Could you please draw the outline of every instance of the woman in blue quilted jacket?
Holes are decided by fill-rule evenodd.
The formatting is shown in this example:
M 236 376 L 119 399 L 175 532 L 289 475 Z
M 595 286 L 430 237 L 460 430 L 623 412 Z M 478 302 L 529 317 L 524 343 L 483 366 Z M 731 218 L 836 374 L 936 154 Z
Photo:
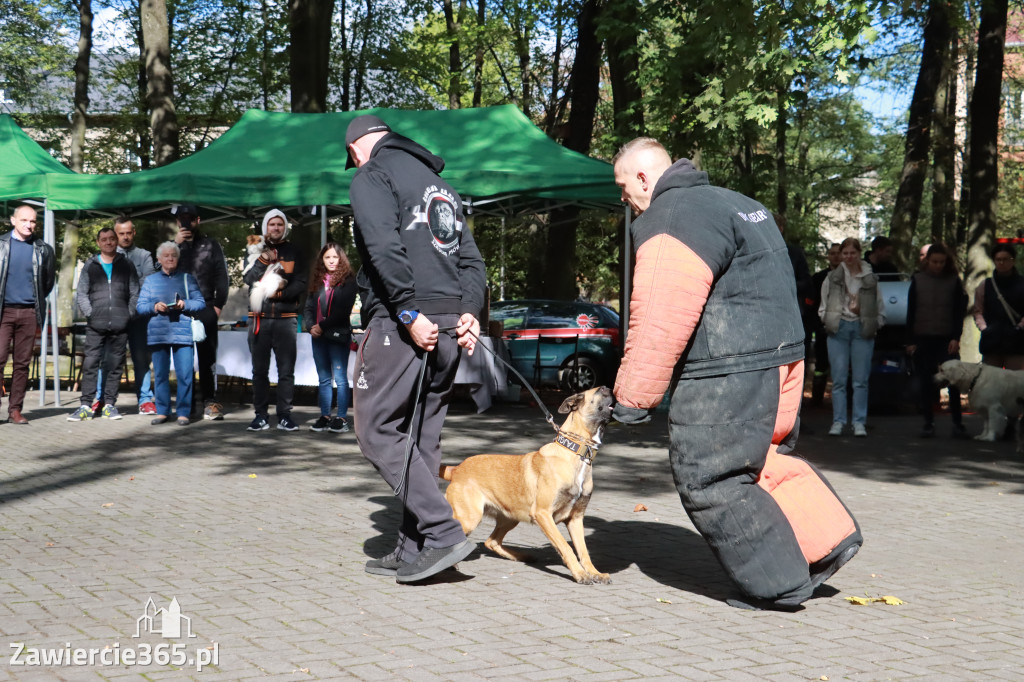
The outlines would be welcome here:
M 161 267 L 158 271 L 148 276 L 143 283 L 137 306 L 138 313 L 149 318 L 147 329 L 147 344 L 152 354 L 154 394 L 157 412 L 151 424 L 156 425 L 168 422 L 171 409 L 169 375 L 172 356 L 177 380 L 176 412 L 178 425 L 187 427 L 191 410 L 194 364 L 192 327 L 191 320 L 195 313 L 205 308 L 205 302 L 196 280 L 192 274 L 177 272 L 180 250 L 174 242 L 168 241 L 157 247 L 157 260 Z

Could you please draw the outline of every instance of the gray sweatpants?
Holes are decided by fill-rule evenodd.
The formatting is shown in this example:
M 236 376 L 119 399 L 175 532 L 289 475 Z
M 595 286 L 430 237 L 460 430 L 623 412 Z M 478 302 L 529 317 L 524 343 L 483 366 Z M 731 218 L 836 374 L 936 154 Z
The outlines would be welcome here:
M 424 547 L 447 547 L 466 539 L 461 526 L 453 517 L 451 508 L 438 486 L 438 475 L 441 456 L 440 437 L 462 351 L 452 333 L 440 332 L 436 349 L 427 355 L 427 364 L 416 421 L 412 423 L 414 397 L 424 352 L 413 344 L 404 326 L 388 318 L 377 317 L 370 321 L 359 349 L 353 384 L 355 432 L 361 451 L 403 501 L 404 507 L 398 542 L 404 560 L 409 561 Z M 406 486 L 400 490 L 407 440 L 411 428 L 414 441 Z M 456 326 L 459 315 L 433 315 L 429 319 L 443 329 Z

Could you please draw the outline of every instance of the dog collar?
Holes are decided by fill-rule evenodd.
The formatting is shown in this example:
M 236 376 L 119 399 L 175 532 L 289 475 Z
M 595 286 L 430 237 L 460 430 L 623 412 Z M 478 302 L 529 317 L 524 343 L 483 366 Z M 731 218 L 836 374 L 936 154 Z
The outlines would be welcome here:
M 974 378 L 971 383 L 968 389 L 969 394 L 974 388 L 983 371 L 982 367 L 979 367 L 979 370 Z
M 597 443 L 573 433 L 559 430 L 553 442 L 569 450 L 578 456 L 584 463 L 592 465 L 592 462 L 597 453 L 598 447 Z

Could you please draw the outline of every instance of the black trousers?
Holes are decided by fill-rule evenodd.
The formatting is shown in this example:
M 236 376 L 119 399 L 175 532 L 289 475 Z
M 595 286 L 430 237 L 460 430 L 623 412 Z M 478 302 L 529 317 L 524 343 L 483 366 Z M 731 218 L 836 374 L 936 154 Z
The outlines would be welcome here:
M 942 337 L 927 336 L 914 338 L 916 349 L 912 358 L 919 389 L 919 404 L 926 424 L 934 424 L 934 405 L 939 402 L 939 389 L 935 384 L 933 378 L 942 362 L 952 359 L 959 359 L 959 354 L 949 354 L 948 349 L 949 340 Z M 951 384 L 948 388 L 949 394 L 949 409 L 954 424 L 962 424 L 962 410 L 959 390 Z
M 254 410 L 257 415 L 268 416 L 270 387 L 269 374 L 271 352 L 275 355 L 278 377 L 276 396 L 276 411 L 278 418 L 291 414 L 294 395 L 294 371 L 296 359 L 297 318 L 261 318 L 250 323 L 248 334 L 248 343 L 252 360 L 253 377 L 252 381 Z
M 404 509 L 397 545 L 406 561 L 416 556 L 423 547 L 447 547 L 465 540 L 461 525 L 454 519 L 451 508 L 437 485 L 441 455 L 440 437 L 462 351 L 453 335 L 441 331 L 436 349 L 427 355 L 427 364 L 416 419 L 413 423 L 413 404 L 424 352 L 413 344 L 404 326 L 386 318 L 375 318 L 370 321 L 360 346 L 353 386 L 355 431 L 361 451 L 403 501 Z M 414 436 L 407 481 L 402 489 L 404 459 L 410 430 Z M 459 315 L 436 315 L 429 318 L 442 329 L 456 325 Z
M 117 332 L 96 330 L 87 326 L 85 338 L 82 372 L 82 394 L 80 399 L 81 405 L 92 405 L 97 391 L 97 370 L 102 370 L 103 378 L 102 399 L 107 406 L 116 404 L 126 349 L 128 335 L 126 329 Z
M 203 401 L 205 405 L 216 402 L 216 376 L 215 367 L 217 358 L 218 336 L 218 317 L 211 303 L 207 301 L 206 307 L 194 314 L 195 319 L 199 319 L 203 323 L 206 333 L 206 339 L 196 344 L 198 363 L 199 386 Z M 193 390 L 193 403 L 195 403 L 196 394 Z
M 798 605 L 810 597 L 814 590 L 810 577 L 811 570 L 795 531 L 797 517 L 814 516 L 818 503 L 827 502 L 830 509 L 842 509 L 842 525 L 825 531 L 833 537 L 831 557 L 850 545 L 863 542 L 858 528 L 824 477 L 811 466 L 804 471 L 812 483 L 804 489 L 790 511 L 795 517 L 791 520 L 775 498 L 757 482 L 766 465 L 779 419 L 783 418 L 779 367 L 719 376 L 679 380 L 672 394 L 670 413 L 670 462 L 677 490 L 689 517 L 729 576 L 745 595 L 786 605 Z M 796 421 L 790 432 L 778 439 L 778 452 L 785 453 L 795 446 Z M 802 393 L 802 367 L 798 384 L 786 390 Z M 788 398 L 793 405 L 799 405 L 799 398 Z

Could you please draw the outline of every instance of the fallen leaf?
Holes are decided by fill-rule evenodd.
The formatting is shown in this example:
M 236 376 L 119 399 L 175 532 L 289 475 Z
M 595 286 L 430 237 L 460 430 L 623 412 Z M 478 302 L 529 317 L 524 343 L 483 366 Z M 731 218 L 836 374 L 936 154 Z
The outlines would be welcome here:
M 248 477 L 251 478 L 257 478 L 257 475 L 255 474 L 249 474 Z
M 46 545 L 47 547 L 51 547 L 55 546 L 55 543 L 51 542 L 47 542 Z
M 824 682 L 826 682 L 829 680 L 828 676 L 823 675 L 818 679 Z
M 634 508 L 633 512 L 639 512 L 648 511 L 648 508 L 644 505 L 642 503 L 638 503 Z
M 852 596 L 844 598 L 851 603 L 859 605 L 865 605 L 877 602 L 889 605 L 903 605 L 905 602 L 894 596 L 873 597 L 857 597 Z
M 672 604 L 672 602 L 666 599 L 661 598 L 657 598 L 657 602 L 662 603 L 668 604 Z
M 101 506 L 105 508 L 108 508 L 114 506 L 114 503 L 103 503 Z
M 132 475 L 129 480 L 132 481 L 136 480 L 135 479 L 134 475 L 133 477 Z

